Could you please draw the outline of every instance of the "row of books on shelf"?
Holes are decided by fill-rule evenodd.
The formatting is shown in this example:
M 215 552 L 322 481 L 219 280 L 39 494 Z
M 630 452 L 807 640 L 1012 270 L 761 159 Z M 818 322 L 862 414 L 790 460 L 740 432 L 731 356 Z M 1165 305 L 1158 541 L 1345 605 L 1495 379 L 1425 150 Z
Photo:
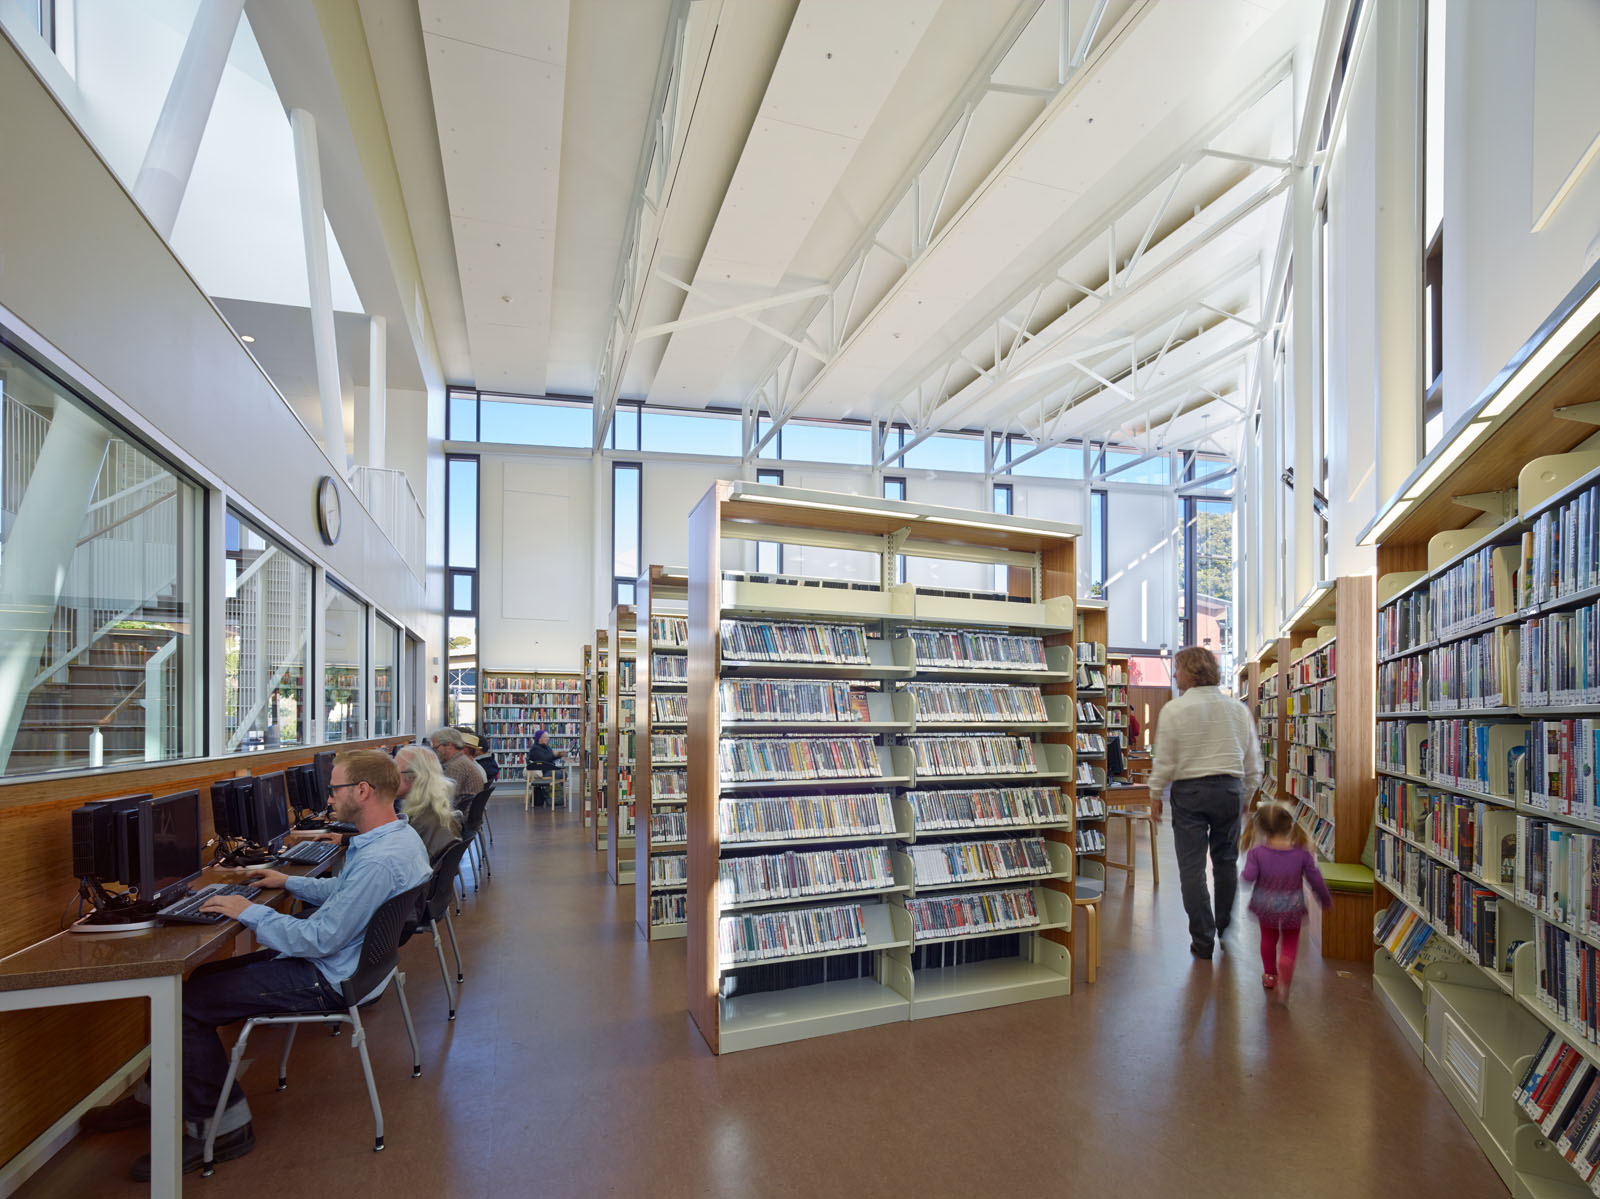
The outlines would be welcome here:
M 575 714 L 581 711 L 581 705 L 503 704 L 498 705 L 484 704 L 480 712 L 480 718 L 485 722 L 519 723 L 533 721 L 541 722 L 554 721 L 578 722 L 581 718 Z
M 1376 701 L 1379 712 L 1421 712 L 1426 708 L 1427 670 L 1425 661 L 1419 657 L 1408 657 L 1380 663 L 1377 668 L 1377 686 Z
M 1286 710 L 1290 715 L 1333 713 L 1336 709 L 1336 686 L 1334 680 L 1329 680 L 1292 691 L 1286 699 Z
M 525 760 L 527 752 L 533 748 L 534 740 L 531 736 L 510 736 L 499 735 L 490 737 L 488 744 L 489 751 L 502 766 L 514 760 L 519 762 Z M 574 750 L 578 747 L 576 733 L 568 736 L 553 736 L 547 741 L 552 750 Z
M 1012 774 L 1036 773 L 1037 769 L 1033 743 L 1028 738 L 998 735 L 988 736 L 946 735 L 942 736 L 918 736 L 906 738 L 914 768 L 919 775 Z
M 1011 890 L 990 890 L 966 894 L 910 899 L 905 902 L 915 938 L 936 938 L 987 932 L 1003 932 L 1035 926 L 1040 922 L 1033 891 L 1025 889 Z
M 913 864 L 916 882 L 919 886 L 988 881 L 1050 874 L 1052 866 L 1041 837 L 927 842 L 910 845 L 906 851 Z
M 793 899 L 804 899 L 833 893 L 893 887 L 895 882 L 888 849 L 881 845 L 863 846 L 721 858 L 719 862 L 719 896 L 724 906 Z
M 1446 710 L 1516 705 L 1519 669 L 1518 632 L 1514 626 L 1501 625 L 1483 633 L 1450 642 L 1427 651 L 1425 659 L 1406 659 L 1425 663 L 1427 705 L 1429 710 Z
M 1307 747 L 1332 750 L 1335 744 L 1335 722 L 1331 716 L 1306 715 L 1293 717 L 1290 721 L 1290 739 Z
M 688 699 L 685 693 L 652 693 L 651 697 L 653 722 L 658 723 L 686 724 L 688 720 Z
M 625 655 L 617 664 L 618 679 L 617 683 L 619 691 L 625 693 L 633 691 L 635 687 L 637 674 L 637 663 L 635 659 Z
M 687 681 L 687 671 L 688 663 L 686 655 L 668 652 L 652 652 L 650 674 L 652 682 L 667 683 L 683 683 Z
M 1059 823 L 1066 820 L 1068 814 L 1063 810 L 1061 792 L 1056 787 L 1032 786 L 1006 788 L 912 790 L 905 793 L 918 831 L 935 831 L 981 827 L 999 827 Z
M 1103 787 L 1105 783 L 1104 775 L 1097 773 L 1097 768 L 1091 763 L 1087 762 L 1079 762 L 1076 767 L 1075 781 L 1079 787 Z
M 1375 877 L 1390 890 L 1409 899 L 1462 954 L 1475 963 L 1503 973 L 1506 969 L 1497 954 L 1498 936 L 1497 914 L 1500 901 L 1498 893 L 1396 836 L 1380 830 L 1375 839 Z
M 1591 937 L 1600 937 L 1600 837 L 1556 822 L 1520 815 L 1516 817 L 1517 858 L 1516 893 L 1520 901 L 1560 925 Z
M 1320 813 L 1307 801 L 1303 801 L 1297 821 L 1306 832 L 1318 854 L 1325 860 L 1332 860 L 1336 846 L 1335 838 L 1336 834 L 1334 822 L 1329 814 Z M 1331 813 L 1332 793 L 1326 796 L 1325 803 Z
M 821 663 L 865 665 L 870 662 L 868 634 L 864 625 L 813 622 L 767 621 L 724 619 L 719 626 L 721 653 L 726 660 L 783 663 Z
M 954 629 L 950 630 L 913 627 L 907 630 L 912 643 L 914 662 L 919 666 L 955 669 L 975 668 L 1036 671 L 1046 669 L 1047 663 L 1042 637 L 1027 635 Z
M 666 615 L 653 615 L 649 621 L 651 646 L 686 649 L 688 642 L 687 617 Z
M 1290 688 L 1306 688 L 1332 678 L 1336 673 L 1336 661 L 1337 643 L 1331 641 L 1290 664 Z
M 1098 829 L 1085 828 L 1076 830 L 1075 838 L 1076 846 L 1076 852 L 1080 855 L 1091 856 L 1104 854 L 1106 850 L 1106 841 L 1104 832 Z
M 651 733 L 650 739 L 652 763 L 675 759 L 686 759 L 688 751 L 688 737 L 686 733 Z
M 668 891 L 650 895 L 650 922 L 652 926 L 683 924 L 687 922 L 687 891 Z
M 651 845 L 681 843 L 687 840 L 687 816 L 684 811 L 652 812 L 649 823 Z
M 653 768 L 651 772 L 652 801 L 686 800 L 688 793 L 688 775 L 687 768 Z
M 578 677 L 557 677 L 537 675 L 530 676 L 486 673 L 484 683 L 485 697 L 505 693 L 533 693 L 555 695 L 562 703 L 570 703 L 580 693 L 581 681 Z
M 1104 799 L 1097 795 L 1090 794 L 1076 797 L 1075 810 L 1076 820 L 1096 820 L 1103 819 L 1107 813 L 1107 807 Z
M 1509 802 L 1524 781 L 1523 766 L 1528 750 L 1530 725 L 1473 718 L 1458 718 L 1408 722 L 1388 721 L 1379 723 L 1375 742 L 1379 769 L 1425 777 L 1432 782 L 1506 797 Z
M 1600 584 L 1600 530 L 1596 509 L 1600 501 L 1600 486 L 1592 486 L 1581 491 L 1558 506 L 1540 514 L 1521 538 L 1518 606 L 1524 608 L 1536 604 L 1558 600 Z
M 1432 848 L 1462 870 L 1509 890 L 1517 886 L 1518 816 L 1510 809 L 1397 779 L 1380 779 L 1375 814 L 1380 825 Z
M 752 798 L 723 798 L 719 805 L 719 835 L 724 846 L 774 840 L 846 838 L 893 835 L 896 831 L 891 799 L 885 791 L 853 794 Z
M 1077 661 L 1082 664 L 1105 666 L 1107 661 L 1107 653 L 1106 646 L 1102 643 L 1087 641 L 1079 641 L 1076 648 Z
M 904 689 L 912 698 L 915 717 L 920 720 L 969 721 L 980 722 L 1011 721 L 1041 723 L 1048 719 L 1039 687 L 981 683 L 948 683 L 914 682 L 906 684 Z
M 819 722 L 861 723 L 870 720 L 867 692 L 860 686 L 837 680 L 724 679 L 719 682 L 718 699 L 720 716 L 727 720 L 781 720 Z
M 1313 781 L 1332 785 L 1334 781 L 1334 757 L 1332 751 L 1308 748 L 1293 743 L 1289 748 L 1289 769 L 1297 775 L 1304 775 Z
M 1375 926 L 1375 942 L 1386 950 L 1398 965 L 1420 978 L 1427 964 L 1437 961 L 1456 962 L 1462 957 L 1421 916 L 1403 901 L 1397 899 L 1392 901 Z
M 876 744 L 871 736 L 820 737 L 724 737 L 719 743 L 719 777 L 725 782 L 794 781 L 881 777 L 882 771 Z
M 1416 587 L 1380 609 L 1377 615 L 1376 653 L 1381 658 L 1407 652 L 1431 641 L 1429 596 L 1426 587 Z
M 1536 919 L 1533 928 L 1536 974 L 1534 999 L 1550 1016 L 1579 1031 L 1591 1045 L 1600 1044 L 1600 949 L 1550 922 Z
M 1105 724 L 1106 715 L 1105 711 L 1090 700 L 1079 700 L 1076 704 L 1077 721 L 1081 724 Z
M 674 886 L 686 884 L 688 878 L 686 854 L 656 854 L 650 858 L 649 871 L 649 880 L 652 886 Z
M 1104 691 L 1107 685 L 1104 670 L 1095 667 L 1079 665 L 1076 672 L 1076 686 L 1087 691 Z
M 1548 1033 L 1513 1091 L 1512 1099 L 1527 1117 L 1540 1127 L 1540 1132 L 1596 1194 L 1600 1194 L 1600 1069 L 1577 1047 L 1553 1031 Z
M 783 957 L 864 947 L 868 940 L 862 907 L 859 903 L 766 912 L 747 913 L 720 917 L 718 932 L 719 960 L 723 968 Z
M 1525 704 L 1542 706 L 1580 705 L 1600 702 L 1600 629 L 1600 603 L 1571 610 L 1549 613 L 1525 621 L 1522 626 L 1517 681 Z
M 1103 734 L 1081 732 L 1076 734 L 1076 749 L 1081 754 L 1089 754 L 1099 755 L 1107 753 L 1107 740 Z

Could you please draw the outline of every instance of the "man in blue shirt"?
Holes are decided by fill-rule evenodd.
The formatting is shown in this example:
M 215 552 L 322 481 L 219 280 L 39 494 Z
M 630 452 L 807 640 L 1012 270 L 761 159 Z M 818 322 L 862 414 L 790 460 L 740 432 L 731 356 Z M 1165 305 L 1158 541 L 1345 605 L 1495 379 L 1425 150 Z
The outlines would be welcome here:
M 217 1029 L 268 1012 L 346 1010 L 339 984 L 356 971 L 367 925 L 382 903 L 425 882 L 432 873 L 423 840 L 393 809 L 400 776 L 392 758 L 379 751 L 356 751 L 339 754 L 333 766 L 329 802 L 334 818 L 355 825 L 340 874 L 334 878 L 291 877 L 275 870 L 251 870 L 249 882 L 266 889 L 281 889 L 317 907 L 306 919 L 295 918 L 237 896 L 214 896 L 202 908 L 231 917 L 252 930 L 263 950 L 199 967 L 185 983 L 183 1009 L 184 1171 L 200 1168 L 205 1127 L 213 1112 L 230 1062 Z M 217 1128 L 214 1160 L 228 1160 L 247 1154 L 255 1145 L 247 1101 L 237 1081 Z M 149 1160 L 147 1155 L 134 1163 L 133 1177 L 148 1179 Z

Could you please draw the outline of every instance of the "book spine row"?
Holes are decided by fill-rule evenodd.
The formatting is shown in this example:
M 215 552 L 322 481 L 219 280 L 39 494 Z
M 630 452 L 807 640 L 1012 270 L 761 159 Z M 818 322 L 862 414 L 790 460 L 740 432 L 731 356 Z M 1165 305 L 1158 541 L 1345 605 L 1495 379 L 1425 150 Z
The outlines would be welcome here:
M 862 723 L 870 719 L 866 692 L 842 680 L 813 680 L 722 679 L 718 689 L 719 711 L 724 720 L 778 720 L 800 722 Z
M 1288 714 L 1332 714 L 1336 708 L 1336 684 L 1331 678 L 1293 691 L 1288 698 Z
M 1292 664 L 1291 687 L 1304 688 L 1331 678 L 1336 674 L 1336 643 L 1329 643 Z
M 754 913 L 721 917 L 718 931 L 719 956 L 723 968 L 786 957 L 866 946 L 867 937 L 861 904 L 851 904 L 789 911 Z
M 508 676 L 491 674 L 486 676 L 484 687 L 486 695 L 507 692 L 550 692 L 569 693 L 574 699 L 580 691 L 581 681 L 575 678 L 562 678 L 543 676 Z
M 1059 790 L 1052 786 L 965 790 L 916 790 L 906 792 L 905 797 L 911 804 L 917 831 L 934 831 L 988 826 L 993 827 L 1022 825 L 1030 822 L 1057 823 L 1065 818 Z
M 633 690 L 636 684 L 636 674 L 637 662 L 631 659 L 625 659 L 618 662 L 618 684 L 619 690 L 625 692 Z
M 865 665 L 870 662 L 867 631 L 864 625 L 730 620 L 722 620 L 720 628 L 721 655 L 732 661 L 851 664 Z
M 1427 589 L 1417 588 L 1382 608 L 1378 614 L 1377 652 L 1379 656 L 1389 656 L 1410 651 L 1432 640 Z
M 1080 821 L 1104 819 L 1107 813 L 1107 806 L 1102 798 L 1091 795 L 1077 797 L 1075 808 L 1076 819 Z
M 860 847 L 723 858 L 719 863 L 719 886 L 722 903 L 728 905 L 788 899 L 803 899 L 831 893 L 893 887 L 894 879 L 888 849 L 880 844 Z
M 857 794 L 760 798 L 723 798 L 719 807 L 719 831 L 723 844 L 747 844 L 770 840 L 815 839 L 891 835 L 896 831 L 890 798 L 886 793 L 872 792 Z
M 681 654 L 654 652 L 651 657 L 651 677 L 653 681 L 672 683 L 687 682 L 687 657 Z
M 919 683 L 907 683 L 905 689 L 912 697 L 917 719 L 986 722 L 1007 721 L 1043 723 L 1047 718 L 1040 687 L 971 683 Z
M 1534 1055 L 1527 1072 L 1513 1090 L 1513 1100 L 1562 1156 L 1594 1192 L 1600 1185 L 1600 1072 L 1576 1046 L 1551 1031 Z M 1579 972 L 1581 982 L 1593 984 L 1593 976 Z
M 1103 643 L 1091 642 L 1078 642 L 1076 647 L 1077 659 L 1080 663 L 1102 666 L 1106 666 L 1107 654 L 1106 647 Z
M 1104 691 L 1107 685 L 1104 672 L 1097 667 L 1079 665 L 1076 672 L 1076 686 L 1081 689 L 1093 691 Z M 1108 695 L 1107 700 L 1108 704 L 1112 701 L 1112 697 Z
M 1511 797 L 1520 778 L 1522 762 L 1527 752 L 1526 737 L 1520 738 L 1504 753 L 1495 751 L 1496 733 L 1505 730 L 1526 730 L 1528 726 L 1493 724 L 1479 720 L 1432 720 L 1425 726 L 1411 725 L 1404 730 L 1406 744 L 1402 751 L 1407 762 L 1412 758 L 1412 742 L 1417 742 L 1415 756 L 1422 764 L 1419 771 L 1442 785 L 1460 787 Z M 1416 741 L 1424 726 L 1427 740 Z
M 1097 733 L 1080 733 L 1076 733 L 1076 749 L 1081 754 L 1091 754 L 1100 755 L 1107 753 L 1107 743 L 1104 735 Z
M 1455 948 L 1471 962 L 1504 972 L 1497 955 L 1497 914 L 1499 898 L 1496 893 L 1392 834 L 1379 832 L 1375 841 L 1376 875 L 1396 893 L 1406 896 L 1426 914 L 1436 931 L 1444 935 Z
M 1557 600 L 1600 583 L 1600 530 L 1596 526 L 1596 504 L 1600 497 L 1600 489 L 1593 486 L 1536 518 L 1532 529 L 1523 534 L 1521 546 L 1521 584 L 1519 588 L 1520 607 Z
M 1318 749 L 1333 750 L 1335 738 L 1335 722 L 1331 716 L 1296 716 L 1291 721 L 1291 739 L 1307 747 Z
M 1493 547 L 1485 547 L 1430 581 L 1428 587 L 1432 626 L 1437 637 L 1448 638 L 1469 632 L 1495 619 L 1496 601 L 1509 602 L 1510 596 L 1496 596 Z
M 688 750 L 688 735 L 679 733 L 651 733 L 650 738 L 652 761 L 687 758 Z
M 1420 976 L 1425 965 L 1436 960 L 1454 960 L 1458 957 L 1424 920 L 1412 909 L 1400 900 L 1393 900 L 1375 929 L 1375 939 L 1401 967 Z
M 1298 775 L 1304 775 L 1314 782 L 1332 785 L 1334 781 L 1334 756 L 1328 751 L 1307 748 L 1300 745 L 1290 745 L 1290 769 Z
M 650 637 L 652 644 L 657 645 L 686 649 L 688 641 L 688 626 L 686 617 L 662 616 L 657 615 L 650 618 Z
M 688 700 L 686 694 L 652 694 L 653 721 L 657 722 L 672 723 L 686 723 L 688 718 Z
M 1076 846 L 1076 852 L 1080 855 L 1099 855 L 1105 853 L 1106 843 L 1103 831 L 1095 829 L 1078 829 L 1075 834 Z
M 1052 868 L 1041 837 L 911 844 L 907 851 L 913 863 L 918 886 L 962 882 L 977 882 L 1048 874 Z
M 1085 700 L 1079 700 L 1076 706 L 1078 724 L 1105 724 L 1106 715 L 1104 710 L 1091 701 Z
M 650 860 L 650 881 L 652 885 L 672 885 L 687 883 L 687 854 L 666 854 L 653 856 Z
M 1592 1045 L 1600 1042 L 1600 950 L 1576 937 L 1570 932 L 1544 920 L 1535 920 L 1534 939 L 1538 954 L 1536 998 L 1552 1016 L 1582 1030 L 1584 1039 Z
M 1091 762 L 1079 762 L 1076 767 L 1075 781 L 1080 788 L 1087 787 L 1098 789 L 1104 788 L 1105 778 Z
M 687 893 L 683 891 L 674 891 L 651 895 L 650 900 L 650 921 L 652 926 L 682 924 L 687 922 Z
M 1423 711 L 1426 703 L 1427 671 L 1426 662 L 1419 656 L 1379 664 L 1377 671 L 1378 682 L 1377 693 L 1378 710 L 1386 712 L 1408 711 Z
M 1484 806 L 1480 802 L 1429 790 L 1401 780 L 1385 779 L 1380 781 L 1377 803 L 1378 820 L 1404 837 L 1431 847 L 1435 852 L 1448 858 L 1457 869 L 1469 873 L 1479 873 L 1477 832 L 1480 826 L 1479 816 Z
M 915 937 L 934 939 L 956 935 L 990 932 L 1002 932 L 1036 926 L 1039 920 L 1033 893 L 1026 888 L 906 900 L 906 908 L 911 919 Z
M 1529 619 L 1523 623 L 1518 658 L 1518 682 L 1524 702 L 1531 705 L 1574 705 L 1600 702 L 1600 610 L 1598 604 Z
M 873 738 L 866 736 L 819 737 L 723 738 L 719 746 L 720 776 L 723 782 L 795 781 L 831 779 L 862 779 L 882 776 L 882 770 Z
M 971 774 L 1035 773 L 1037 769 L 1032 741 L 1022 737 L 953 735 L 946 736 L 912 737 L 907 739 L 917 773 L 933 776 L 955 776 Z
M 998 670 L 1043 670 L 1048 666 L 1041 637 L 968 630 L 952 630 L 912 628 L 908 630 L 912 642 L 915 661 L 918 666 L 953 668 L 983 667 Z
M 652 813 L 650 819 L 650 836 L 652 843 L 674 843 L 687 841 L 687 818 L 686 813 L 679 811 L 664 812 Z
M 1446 710 L 1514 705 L 1516 701 L 1515 682 L 1520 664 L 1518 652 L 1518 634 L 1515 628 L 1501 626 L 1480 635 L 1453 642 L 1427 651 L 1428 693 L 1428 710 Z
M 1600 936 L 1600 837 L 1542 818 L 1518 815 L 1516 819 L 1517 870 L 1516 891 L 1520 901 L 1563 928 L 1588 936 Z
M 688 791 L 687 783 L 688 773 L 686 768 L 666 768 L 651 770 L 652 797 L 654 801 L 686 799 Z

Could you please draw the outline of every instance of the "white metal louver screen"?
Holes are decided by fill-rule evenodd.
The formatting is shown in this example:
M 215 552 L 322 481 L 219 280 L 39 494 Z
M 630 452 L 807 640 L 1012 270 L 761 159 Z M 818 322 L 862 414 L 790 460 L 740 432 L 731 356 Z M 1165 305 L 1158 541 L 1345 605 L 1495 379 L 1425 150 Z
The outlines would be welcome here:
M 1452 1014 L 1444 1013 L 1445 1026 L 1442 1047 L 1442 1060 L 1451 1075 L 1458 1083 L 1481 1120 L 1484 1113 L 1482 1093 L 1485 1061 L 1485 1053 Z

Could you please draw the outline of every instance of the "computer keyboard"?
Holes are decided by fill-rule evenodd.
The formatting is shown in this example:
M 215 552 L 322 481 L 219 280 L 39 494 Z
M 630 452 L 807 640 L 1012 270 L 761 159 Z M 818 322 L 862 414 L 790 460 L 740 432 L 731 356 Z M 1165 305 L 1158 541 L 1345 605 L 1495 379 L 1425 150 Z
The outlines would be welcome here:
M 200 907 L 209 898 L 219 895 L 236 895 L 253 901 L 260 892 L 260 888 L 248 885 L 219 883 L 208 885 L 191 892 L 185 897 L 161 909 L 156 915 L 159 920 L 170 922 L 209 924 L 217 923 L 227 918 L 218 913 L 201 912 Z
M 284 862 L 312 865 L 319 864 L 338 852 L 341 847 L 337 842 L 306 840 L 285 847 L 277 853 L 277 857 Z

